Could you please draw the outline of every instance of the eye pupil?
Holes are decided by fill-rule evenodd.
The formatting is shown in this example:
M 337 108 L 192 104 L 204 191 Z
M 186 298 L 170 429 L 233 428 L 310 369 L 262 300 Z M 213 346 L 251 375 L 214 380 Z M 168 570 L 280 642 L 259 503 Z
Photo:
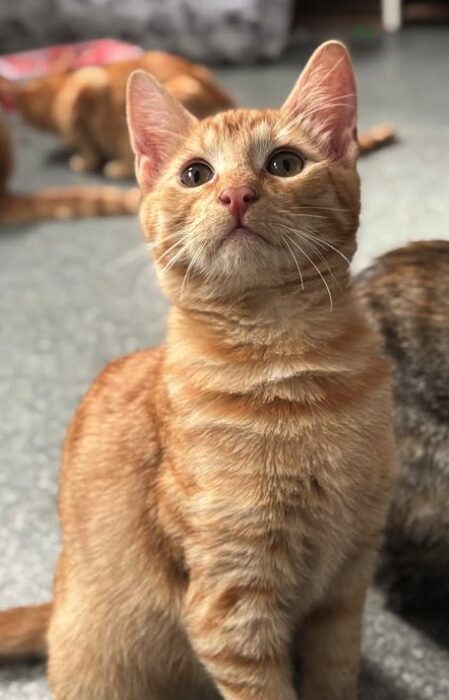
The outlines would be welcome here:
M 290 164 L 288 160 L 289 159 L 284 159 L 283 164 L 284 168 L 288 173 L 290 170 Z
M 208 182 L 212 179 L 214 174 L 212 168 L 207 163 L 201 162 L 195 162 L 187 166 L 180 174 L 180 182 L 186 187 L 198 187 Z

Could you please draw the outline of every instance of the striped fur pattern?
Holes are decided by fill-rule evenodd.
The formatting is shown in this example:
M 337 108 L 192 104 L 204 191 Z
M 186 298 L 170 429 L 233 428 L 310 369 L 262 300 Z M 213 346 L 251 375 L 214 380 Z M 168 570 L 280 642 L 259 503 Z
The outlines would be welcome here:
M 389 590 L 391 604 L 398 608 L 440 611 L 448 608 L 449 598 L 449 405 L 448 398 L 449 376 L 449 240 L 415 242 L 385 254 L 357 278 L 356 290 L 373 326 L 382 335 L 385 351 L 393 363 L 395 425 L 401 469 L 389 517 L 379 577 Z
M 136 188 L 128 190 L 110 186 L 84 185 L 65 187 L 56 187 L 40 189 L 28 194 L 12 193 L 6 188 L 13 169 L 13 155 L 7 127 L 0 114 L 0 225 L 20 225 L 34 223 L 38 221 L 58 219 L 62 220 L 89 217 L 123 215 L 135 213 L 139 208 L 140 195 Z
M 111 362 L 89 390 L 70 426 L 64 449 L 59 505 L 64 547 L 58 566 L 48 638 L 49 681 L 56 700 L 298 700 L 293 671 L 301 665 L 300 700 L 356 700 L 362 617 L 365 595 L 387 511 L 394 473 L 389 368 L 351 293 L 348 264 L 354 250 L 359 211 L 359 184 L 352 148 L 336 153 L 337 133 L 324 138 L 317 127 L 305 132 L 293 114 L 314 84 L 314 63 L 321 71 L 341 59 L 337 85 L 353 81 L 350 61 L 344 46 L 331 41 L 312 56 L 309 76 L 281 110 L 228 112 L 197 123 L 154 79 L 138 73 L 129 84 L 129 118 L 138 176 L 144 196 L 140 219 L 153 252 L 161 285 L 172 302 L 165 345 Z M 232 237 L 233 216 L 218 198 L 222 187 L 249 183 L 259 194 L 244 214 L 244 224 L 257 233 Z M 290 178 L 271 177 L 262 167 L 271 152 L 284 144 L 306 156 L 305 170 Z M 187 163 L 198 158 L 214 165 L 214 178 L 199 188 L 183 188 L 178 176 Z M 355 115 L 351 110 L 340 125 L 351 130 Z
M 139 192 L 134 188 L 128 190 L 110 186 L 80 185 L 79 186 L 44 188 L 28 194 L 13 194 L 7 193 L 0 196 L 0 225 L 27 224 L 45 220 L 63 220 L 93 217 L 129 215 L 135 213 L 139 205 Z

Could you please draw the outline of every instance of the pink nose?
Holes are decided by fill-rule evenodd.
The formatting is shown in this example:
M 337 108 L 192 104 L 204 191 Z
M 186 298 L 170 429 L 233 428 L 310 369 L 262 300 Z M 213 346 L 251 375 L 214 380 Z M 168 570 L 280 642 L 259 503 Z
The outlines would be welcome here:
M 218 197 L 219 201 L 230 208 L 231 213 L 235 216 L 242 216 L 248 208 L 250 204 L 258 199 L 258 194 L 252 187 L 246 186 L 238 186 L 236 187 L 225 187 L 220 193 Z

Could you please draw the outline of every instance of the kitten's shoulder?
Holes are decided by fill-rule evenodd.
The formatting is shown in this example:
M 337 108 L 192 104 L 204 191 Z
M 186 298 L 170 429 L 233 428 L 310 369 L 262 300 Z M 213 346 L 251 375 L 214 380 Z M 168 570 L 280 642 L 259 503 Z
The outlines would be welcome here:
M 81 402 L 70 424 L 65 443 L 64 456 L 72 459 L 77 452 L 103 451 L 113 453 L 126 447 L 130 454 L 136 451 L 141 443 L 147 446 L 152 442 L 157 443 L 159 413 L 158 400 L 161 389 L 161 367 L 164 354 L 164 346 L 139 351 L 112 361 L 107 364 L 94 381 Z
M 139 399 L 143 399 L 146 392 L 152 393 L 151 389 L 158 381 L 165 346 L 157 346 L 137 351 L 113 360 L 105 365 L 92 384 L 86 397 L 101 397 L 105 400 L 113 402 L 115 400 L 131 403 Z

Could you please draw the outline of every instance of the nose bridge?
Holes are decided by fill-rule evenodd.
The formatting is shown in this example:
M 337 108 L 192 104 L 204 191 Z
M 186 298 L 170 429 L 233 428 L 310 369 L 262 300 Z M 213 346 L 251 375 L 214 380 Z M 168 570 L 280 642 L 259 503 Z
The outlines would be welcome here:
M 251 156 L 249 145 L 239 138 L 238 133 L 233 138 L 232 143 L 228 142 L 224 145 L 218 169 L 220 188 L 230 187 L 247 186 L 251 186 L 256 188 L 256 175 Z
M 224 166 L 217 171 L 219 175 L 217 184 L 218 186 L 217 197 L 218 201 L 228 209 L 234 216 L 238 218 L 244 214 L 250 205 L 259 198 L 259 185 L 257 175 L 254 169 L 248 150 L 243 143 L 239 149 L 237 143 L 234 143 L 233 147 L 226 149 L 225 157 L 220 165 Z
M 236 162 L 232 164 L 220 173 L 219 182 L 220 189 L 229 188 L 235 188 L 243 186 L 249 186 L 257 189 L 256 185 L 257 183 L 255 173 L 248 163 L 242 159 L 236 160 Z
M 234 171 L 230 170 L 224 174 L 224 177 L 220 178 L 219 188 L 217 194 L 218 201 L 227 208 L 235 216 L 242 216 L 253 203 L 258 200 L 260 195 L 258 182 L 253 172 L 247 167 L 245 168 L 238 168 Z

